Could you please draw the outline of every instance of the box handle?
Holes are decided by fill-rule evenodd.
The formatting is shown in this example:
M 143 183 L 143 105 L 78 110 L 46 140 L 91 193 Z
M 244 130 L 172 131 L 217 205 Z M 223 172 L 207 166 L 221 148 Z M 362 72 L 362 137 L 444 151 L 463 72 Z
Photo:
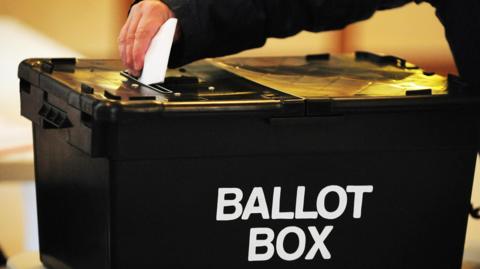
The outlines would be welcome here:
M 68 118 L 67 113 L 60 109 L 48 103 L 44 103 L 38 113 L 41 119 L 41 124 L 44 129 L 58 129 L 69 128 L 73 126 Z

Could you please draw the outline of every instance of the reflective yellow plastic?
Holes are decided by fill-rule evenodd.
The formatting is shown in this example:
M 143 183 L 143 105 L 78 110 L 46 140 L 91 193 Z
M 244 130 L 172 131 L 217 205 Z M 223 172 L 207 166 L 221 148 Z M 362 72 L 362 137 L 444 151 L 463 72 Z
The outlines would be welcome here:
M 305 98 L 326 97 L 390 97 L 405 96 L 407 91 L 431 89 L 433 95 L 447 95 L 447 78 L 434 74 L 425 74 L 422 69 L 413 69 L 401 68 L 391 65 L 380 65 L 362 60 L 355 60 L 353 53 L 344 55 L 332 55 L 329 60 L 321 60 L 307 61 L 305 57 L 276 57 L 254 58 L 231 58 L 211 60 L 211 63 L 225 70 L 265 86 L 296 96 Z

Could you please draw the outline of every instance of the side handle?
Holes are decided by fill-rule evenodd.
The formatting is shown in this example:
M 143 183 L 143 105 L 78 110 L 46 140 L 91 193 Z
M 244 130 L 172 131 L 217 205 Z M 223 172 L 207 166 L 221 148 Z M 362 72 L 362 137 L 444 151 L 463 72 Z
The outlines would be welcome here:
M 41 121 L 41 126 L 45 129 L 60 129 L 69 128 L 73 126 L 71 122 L 68 118 L 68 116 L 66 112 L 48 103 L 44 103 L 40 109 L 39 114 Z

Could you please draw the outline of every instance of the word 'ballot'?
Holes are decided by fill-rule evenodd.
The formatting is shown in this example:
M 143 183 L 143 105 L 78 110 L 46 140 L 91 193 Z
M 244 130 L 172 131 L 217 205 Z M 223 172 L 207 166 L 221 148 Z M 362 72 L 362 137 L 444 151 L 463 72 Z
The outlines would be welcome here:
M 373 186 L 369 185 L 359 186 L 348 186 L 344 188 L 340 186 L 332 185 L 319 190 L 315 203 L 315 210 L 305 210 L 305 198 L 306 188 L 302 186 L 297 187 L 295 205 L 288 207 L 281 204 L 282 187 L 274 187 L 271 201 L 267 202 L 267 197 L 262 187 L 254 187 L 245 203 L 243 202 L 244 192 L 238 188 L 218 188 L 216 220 L 220 222 L 231 221 L 248 221 L 252 216 L 266 220 L 298 220 L 314 219 L 335 220 L 347 214 L 351 214 L 352 219 L 358 219 L 362 218 L 364 200 L 367 194 L 373 193 Z M 270 260 L 276 254 L 285 261 L 294 261 L 304 256 L 304 260 L 313 260 L 319 252 L 323 259 L 331 259 L 331 254 L 324 242 L 334 230 L 334 226 L 326 226 L 320 231 L 313 225 L 304 228 L 293 226 L 288 226 L 281 230 L 276 237 L 273 229 L 266 227 L 255 227 L 250 229 L 248 261 L 263 261 Z M 295 236 L 298 240 L 298 246 L 294 252 L 285 251 L 284 241 L 287 236 Z M 312 237 L 314 244 L 307 250 L 307 236 Z M 353 210 L 347 213 L 349 203 L 349 197 L 353 198 L 352 206 Z M 336 198 L 333 207 L 331 202 L 332 198 Z M 289 208 L 289 211 L 281 211 L 285 208 Z

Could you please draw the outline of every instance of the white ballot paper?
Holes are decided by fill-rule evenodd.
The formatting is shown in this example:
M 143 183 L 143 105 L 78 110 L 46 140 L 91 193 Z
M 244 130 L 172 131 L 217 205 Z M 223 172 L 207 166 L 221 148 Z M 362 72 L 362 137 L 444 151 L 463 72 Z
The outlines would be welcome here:
M 163 83 L 165 79 L 167 69 L 171 50 L 174 38 L 177 23 L 177 19 L 173 18 L 166 21 L 160 29 L 152 40 L 149 48 L 145 56 L 144 65 L 143 69 L 142 74 L 139 80 L 141 83 L 149 85 L 159 83 Z

